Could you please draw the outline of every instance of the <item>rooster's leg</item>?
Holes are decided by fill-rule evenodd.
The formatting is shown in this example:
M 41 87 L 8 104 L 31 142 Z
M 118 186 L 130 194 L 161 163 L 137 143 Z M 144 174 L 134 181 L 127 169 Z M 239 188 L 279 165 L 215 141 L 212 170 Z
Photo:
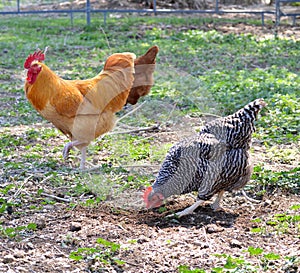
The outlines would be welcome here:
M 193 213 L 195 209 L 199 207 L 204 201 L 205 200 L 199 200 L 197 201 L 191 206 L 187 208 L 180 212 L 178 212 L 174 215 L 176 216 L 180 218 L 180 217 L 191 214 Z
M 86 153 L 87 147 L 85 146 L 80 149 L 81 153 L 80 169 L 85 169 L 86 155 Z
M 65 161 L 68 158 L 70 150 L 75 146 L 79 144 L 79 141 L 75 140 L 77 141 L 73 141 L 68 143 L 64 146 L 63 153 L 63 157 Z
M 218 193 L 218 194 L 214 202 L 211 206 L 211 208 L 215 211 L 219 210 L 221 209 L 220 204 L 221 201 L 224 193 L 226 191 L 222 190 Z
M 74 147 L 84 144 L 85 143 L 77 140 L 74 141 L 70 142 L 65 145 L 63 151 L 63 158 L 66 160 L 68 158 L 70 150 Z

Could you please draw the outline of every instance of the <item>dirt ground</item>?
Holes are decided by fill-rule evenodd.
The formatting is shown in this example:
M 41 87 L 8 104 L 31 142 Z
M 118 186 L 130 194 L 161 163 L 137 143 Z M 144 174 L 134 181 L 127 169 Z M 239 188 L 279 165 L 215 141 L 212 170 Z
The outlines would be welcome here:
M 212 268 L 224 262 L 212 254 L 223 254 L 247 257 L 247 261 L 257 263 L 257 259 L 246 254 L 244 250 L 250 247 L 259 247 L 268 252 L 276 253 L 282 256 L 300 256 L 299 228 L 292 229 L 285 233 L 277 232 L 270 227 L 261 235 L 250 231 L 258 225 L 250 221 L 257 218 L 266 219 L 275 214 L 285 213 L 291 205 L 300 203 L 299 196 L 276 194 L 264 197 L 260 204 L 252 204 L 239 195 L 227 194 L 224 203 L 224 210 L 213 212 L 208 203 L 198 209 L 194 215 L 179 219 L 165 218 L 166 215 L 183 208 L 193 203 L 193 199 L 188 196 L 184 196 L 173 198 L 166 204 L 167 212 L 161 213 L 157 210 L 146 211 L 142 207 L 138 210 L 117 208 L 112 202 L 102 204 L 96 207 L 77 206 L 71 210 L 67 204 L 58 202 L 53 205 L 47 205 L 40 211 L 23 208 L 23 212 L 19 215 L 13 214 L 0 219 L 4 225 L 17 226 L 37 223 L 37 231 L 23 233 L 14 240 L 2 238 L 0 244 L 1 253 L 0 266 L 0 272 L 150 272 L 176 272 L 179 265 L 188 265 L 192 268 Z M 95 248 L 99 237 L 121 245 L 120 249 L 113 256 L 123 261 L 124 265 L 119 265 L 112 263 L 106 265 L 100 262 L 91 254 L 85 259 L 78 261 L 72 261 L 69 257 L 70 251 L 75 251 L 79 248 Z M 274 261 L 272 268 L 263 272 L 299 272 L 299 268 Z

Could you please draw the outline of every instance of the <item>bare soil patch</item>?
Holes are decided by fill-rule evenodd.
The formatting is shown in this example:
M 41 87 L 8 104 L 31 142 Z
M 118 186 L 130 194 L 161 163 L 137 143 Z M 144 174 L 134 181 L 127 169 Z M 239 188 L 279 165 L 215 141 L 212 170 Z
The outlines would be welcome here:
M 18 216 L 14 214 L 1 219 L 8 226 L 19 226 L 34 222 L 38 224 L 38 230 L 32 233 L 28 232 L 20 235 L 18 240 L 2 239 L 0 247 L 2 255 L 0 262 L 0 272 L 176 272 L 179 265 L 186 265 L 199 268 L 211 268 L 221 263 L 220 259 L 210 254 L 225 254 L 239 256 L 247 256 L 244 251 L 251 246 L 256 247 L 285 256 L 300 256 L 299 241 L 299 229 L 295 228 L 286 233 L 278 233 L 270 228 L 262 234 L 256 234 L 250 231 L 257 224 L 250 221 L 256 218 L 265 219 L 275 214 L 285 213 L 292 204 L 299 204 L 300 198 L 296 196 L 286 196 L 282 195 L 266 196 L 258 206 L 245 201 L 241 196 L 226 195 L 224 209 L 215 213 L 208 204 L 198 209 L 195 215 L 178 220 L 165 218 L 165 216 L 192 203 L 192 199 L 180 197 L 169 201 L 167 205 L 167 212 L 161 213 L 157 210 L 147 211 L 145 209 L 131 210 L 113 207 L 104 203 L 96 208 L 78 206 L 69 211 L 67 205 L 59 203 L 49 205 L 39 212 L 24 211 Z M 91 257 L 76 262 L 69 259 L 69 253 L 81 247 L 92 248 L 97 245 L 96 241 L 98 237 L 120 244 L 122 248 L 113 255 L 126 263 L 121 266 L 110 264 L 104 265 Z M 298 272 L 296 268 L 289 268 L 275 261 L 275 267 L 265 272 Z M 248 256 L 248 260 L 255 262 L 256 258 Z

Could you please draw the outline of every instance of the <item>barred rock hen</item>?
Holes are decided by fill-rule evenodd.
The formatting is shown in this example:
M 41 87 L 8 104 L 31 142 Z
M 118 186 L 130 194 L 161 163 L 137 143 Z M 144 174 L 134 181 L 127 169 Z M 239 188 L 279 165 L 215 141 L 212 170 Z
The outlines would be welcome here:
M 81 152 L 81 157 L 80 168 L 84 169 L 86 158 L 86 150 L 91 141 L 111 130 L 115 124 L 115 113 L 121 110 L 126 103 L 136 103 L 138 99 L 149 91 L 153 83 L 153 76 L 155 59 L 158 49 L 155 45 L 147 51 L 147 53 L 136 59 L 135 54 L 131 53 L 117 53 L 109 56 L 105 63 L 103 70 L 97 75 L 91 79 L 79 80 L 65 80 L 60 77 L 44 64 L 45 54 L 40 51 L 29 55 L 24 64 L 24 68 L 27 69 L 27 78 L 25 84 L 25 90 L 26 96 L 35 109 L 45 118 L 49 121 L 71 140 L 64 148 L 63 153 L 64 159 L 68 156 L 70 149 L 74 147 L 78 148 Z M 139 73 L 135 76 L 135 66 Z M 137 91 L 138 84 L 141 85 Z M 146 67 L 148 63 L 150 67 Z
M 252 134 L 255 130 L 254 122 L 257 118 L 258 113 L 266 104 L 263 99 L 257 99 L 235 113 L 226 117 L 220 118 L 206 124 L 199 133 L 183 140 L 172 147 L 169 151 L 161 167 L 154 184 L 146 189 L 143 197 L 147 208 L 160 207 L 165 199 L 172 195 L 176 195 L 188 193 L 194 191 L 198 191 L 197 201 L 191 206 L 176 214 L 179 217 L 190 214 L 205 200 L 210 199 L 213 195 L 218 194 L 216 200 L 212 206 L 214 209 L 218 209 L 222 197 L 225 191 L 230 191 L 239 189 L 245 186 L 249 180 L 253 169 L 249 152 Z

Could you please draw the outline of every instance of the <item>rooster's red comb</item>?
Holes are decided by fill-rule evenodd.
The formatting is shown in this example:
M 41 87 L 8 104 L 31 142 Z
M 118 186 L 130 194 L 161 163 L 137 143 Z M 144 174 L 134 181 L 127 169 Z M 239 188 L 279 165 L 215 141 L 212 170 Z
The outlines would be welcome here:
M 34 53 L 29 55 L 26 60 L 24 64 L 24 68 L 27 69 L 29 69 L 32 62 L 36 60 L 40 62 L 44 61 L 45 57 L 45 54 L 41 51 L 36 51 L 38 52 L 34 52 Z
M 152 187 L 150 186 L 144 190 L 143 198 L 145 203 L 148 203 L 148 197 L 149 195 L 152 191 Z

